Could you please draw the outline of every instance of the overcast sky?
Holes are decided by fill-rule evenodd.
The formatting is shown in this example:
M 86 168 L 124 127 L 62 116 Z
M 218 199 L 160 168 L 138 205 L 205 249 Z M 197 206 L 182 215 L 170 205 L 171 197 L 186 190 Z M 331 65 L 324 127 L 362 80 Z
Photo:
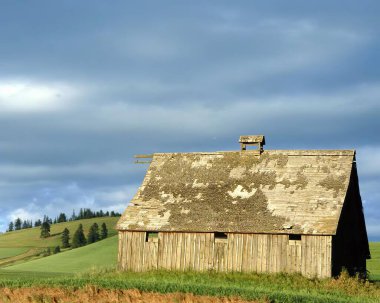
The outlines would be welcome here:
M 46 214 L 54 217 L 60 210 L 70 214 L 81 207 L 97 209 L 123 211 L 142 180 L 147 166 L 133 164 L 135 153 L 231 150 L 238 150 L 238 136 L 244 134 L 265 134 L 268 149 L 356 149 L 360 184 L 368 232 L 371 240 L 380 240 L 380 6 L 379 1 L 116 1 L 33 1 L 1 0 L 0 5 L 0 230 L 5 231 L 9 222 L 17 217 L 34 220 Z

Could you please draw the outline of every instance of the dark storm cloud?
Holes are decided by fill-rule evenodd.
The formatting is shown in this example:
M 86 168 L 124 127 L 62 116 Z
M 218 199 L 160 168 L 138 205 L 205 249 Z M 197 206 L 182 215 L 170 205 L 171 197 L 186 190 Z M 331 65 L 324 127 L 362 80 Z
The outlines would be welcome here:
M 133 154 L 172 151 L 207 151 L 237 149 L 237 139 L 240 134 L 264 133 L 267 137 L 268 148 L 333 148 L 356 148 L 360 181 L 369 233 L 373 239 L 380 238 L 378 202 L 380 193 L 377 186 L 380 180 L 380 140 L 378 135 L 380 106 L 379 19 L 379 4 L 375 2 L 348 2 L 320 1 L 316 3 L 303 2 L 263 1 L 167 3 L 149 1 L 136 3 L 90 1 L 40 2 L 31 4 L 20 1 L 7 1 L 0 4 L 0 224 L 3 230 L 7 222 L 17 216 L 36 218 L 44 213 L 55 216 L 58 208 L 69 213 L 76 207 L 113 208 L 121 212 L 143 178 L 146 166 L 133 164 Z

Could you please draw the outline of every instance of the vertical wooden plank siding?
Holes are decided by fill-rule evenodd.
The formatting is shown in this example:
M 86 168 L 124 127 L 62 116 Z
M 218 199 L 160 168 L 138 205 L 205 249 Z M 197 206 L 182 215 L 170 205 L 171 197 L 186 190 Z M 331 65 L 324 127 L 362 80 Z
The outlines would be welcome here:
M 172 270 L 183 270 L 190 269 L 200 271 L 210 270 L 223 271 L 266 272 L 298 272 L 305 276 L 322 278 L 331 276 L 331 260 L 332 236 L 302 235 L 301 240 L 289 240 L 288 235 L 278 234 L 246 234 L 230 233 L 227 240 L 215 239 L 214 233 L 190 233 L 160 232 L 157 239 L 147 241 L 145 232 L 119 231 L 118 238 L 119 243 L 118 264 L 121 270 L 143 271 L 161 268 Z

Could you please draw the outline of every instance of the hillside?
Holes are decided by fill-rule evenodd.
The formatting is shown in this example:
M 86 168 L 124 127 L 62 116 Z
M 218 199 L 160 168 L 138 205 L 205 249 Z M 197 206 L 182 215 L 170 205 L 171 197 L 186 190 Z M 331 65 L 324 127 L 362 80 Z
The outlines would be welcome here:
M 4 271 L 29 271 L 38 272 L 61 273 L 76 273 L 88 270 L 92 268 L 111 267 L 115 267 L 117 262 L 117 249 L 118 237 L 114 236 L 104 240 L 79 248 L 31 261 L 3 268 Z
M 68 228 L 70 232 L 71 239 L 79 224 L 83 224 L 84 232 L 87 235 L 90 226 L 95 222 L 100 226 L 103 222 L 106 223 L 108 229 L 109 237 L 111 237 L 117 234 L 115 226 L 119 217 L 100 217 L 98 218 L 93 218 L 55 224 L 51 224 L 51 236 L 44 239 L 40 237 L 40 228 L 38 227 L 9 232 L 0 235 L 0 267 L 2 267 L 17 262 L 28 260 L 39 254 L 48 247 L 53 248 L 61 244 L 61 234 L 64 228 Z

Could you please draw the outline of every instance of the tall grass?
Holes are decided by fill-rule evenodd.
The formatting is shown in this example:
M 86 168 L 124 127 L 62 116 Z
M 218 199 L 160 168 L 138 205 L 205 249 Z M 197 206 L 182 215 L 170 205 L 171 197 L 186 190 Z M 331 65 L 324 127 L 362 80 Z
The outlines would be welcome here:
M 311 280 L 298 275 L 278 274 L 263 274 L 225 273 L 207 272 L 201 273 L 192 271 L 184 272 L 155 271 L 142 273 L 124 272 L 118 272 L 111 268 L 103 268 L 98 270 L 94 269 L 84 274 L 73 276 L 60 277 L 47 279 L 27 279 L 0 280 L 0 287 L 30 287 L 34 286 L 72 288 L 82 288 L 90 286 L 109 289 L 137 289 L 141 291 L 164 293 L 171 293 L 175 292 L 190 293 L 197 295 L 226 296 L 237 296 L 247 300 L 261 300 L 265 299 L 271 302 L 356 302 L 379 302 L 380 294 L 380 288 L 368 282 L 362 282 L 356 278 L 349 277 L 346 273 L 337 279 Z

